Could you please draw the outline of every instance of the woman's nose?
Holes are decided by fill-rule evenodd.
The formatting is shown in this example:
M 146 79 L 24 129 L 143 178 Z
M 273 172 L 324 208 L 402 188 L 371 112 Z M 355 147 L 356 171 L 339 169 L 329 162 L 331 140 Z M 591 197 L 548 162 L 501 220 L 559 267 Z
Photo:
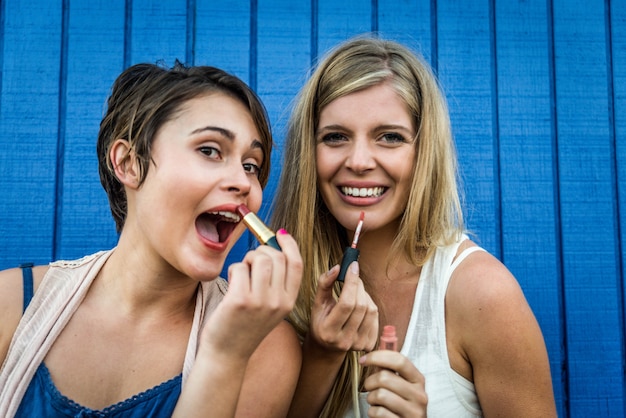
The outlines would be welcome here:
M 374 152 L 369 141 L 355 141 L 348 157 L 346 161 L 346 166 L 355 172 L 362 173 L 370 170 L 374 168 L 376 164 Z
M 233 163 L 228 165 L 229 169 L 225 170 L 223 183 L 225 188 L 230 191 L 247 195 L 250 191 L 252 183 L 251 182 L 251 174 L 246 171 L 241 163 Z

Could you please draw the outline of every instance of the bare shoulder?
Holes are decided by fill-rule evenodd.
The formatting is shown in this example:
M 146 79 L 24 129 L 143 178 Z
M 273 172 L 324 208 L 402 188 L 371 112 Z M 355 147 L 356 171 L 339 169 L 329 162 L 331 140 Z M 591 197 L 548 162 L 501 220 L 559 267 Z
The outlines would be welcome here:
M 287 321 L 281 321 L 265 338 L 251 357 L 247 368 L 241 395 L 237 408 L 237 416 L 258 416 L 259 411 L 268 411 L 270 416 L 286 416 L 296 386 L 301 364 L 301 347 L 295 331 Z
M 3 321 L 0 321 L 0 363 L 2 363 L 7 353 L 10 342 L 22 316 L 23 310 L 23 288 L 22 269 L 18 268 L 13 268 L 0 271 L 0 317 Z M 47 266 L 37 266 L 33 268 L 34 289 L 37 289 L 49 267 Z
M 494 333 L 493 337 L 506 334 L 516 323 L 530 321 L 534 323 L 535 319 L 518 282 L 512 274 L 497 258 L 485 251 L 475 251 L 466 257 L 456 268 L 452 275 L 446 296 L 446 312 L 452 318 L 461 323 L 460 329 L 467 330 L 466 341 L 477 335 L 479 340 L 485 336 Z M 463 244 L 464 247 L 476 246 L 472 242 Z
M 519 297 L 524 298 L 521 287 L 516 279 L 506 267 L 496 258 L 486 251 L 475 251 L 467 256 L 457 267 L 452 275 L 447 295 L 448 299 L 458 302 L 461 309 L 475 309 L 479 307 L 488 308 L 494 304 L 499 305 L 502 301 L 502 296 Z M 459 249 L 457 256 L 466 249 L 478 246 L 469 240 L 463 243 Z
M 448 338 L 451 363 L 456 359 L 464 375 L 473 379 L 485 415 L 501 415 L 506 411 L 506 416 L 555 416 L 555 410 L 548 357 L 541 330 L 518 282 L 511 272 L 496 258 L 485 251 L 475 251 L 467 256 L 457 267 L 452 275 L 446 296 L 446 327 L 449 332 Z M 474 243 L 463 243 L 465 248 Z

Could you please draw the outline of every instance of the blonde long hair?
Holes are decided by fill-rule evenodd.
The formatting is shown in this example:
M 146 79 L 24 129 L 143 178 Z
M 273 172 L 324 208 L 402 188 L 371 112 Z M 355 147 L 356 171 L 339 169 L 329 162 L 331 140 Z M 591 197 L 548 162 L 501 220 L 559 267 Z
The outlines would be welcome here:
M 423 265 L 433 253 L 437 246 L 449 244 L 463 231 L 463 220 L 457 182 L 456 153 L 452 138 L 447 104 L 437 81 L 430 68 L 422 58 L 401 44 L 369 36 L 359 36 L 341 44 L 329 53 L 318 65 L 298 95 L 288 125 L 284 166 L 274 202 L 272 226 L 284 228 L 298 240 L 304 263 L 304 274 L 298 301 L 290 319 L 302 340 L 309 330 L 311 310 L 319 276 L 341 260 L 343 249 L 348 245 L 346 232 L 325 206 L 317 187 L 316 152 L 315 133 L 321 110 L 335 99 L 388 81 L 406 103 L 412 114 L 417 132 L 415 144 L 417 155 L 408 202 L 392 247 L 388 254 L 401 254 L 417 267 Z M 360 352 L 347 355 L 322 413 L 322 417 L 337 417 L 344 413 L 362 381 L 362 373 L 357 362 Z

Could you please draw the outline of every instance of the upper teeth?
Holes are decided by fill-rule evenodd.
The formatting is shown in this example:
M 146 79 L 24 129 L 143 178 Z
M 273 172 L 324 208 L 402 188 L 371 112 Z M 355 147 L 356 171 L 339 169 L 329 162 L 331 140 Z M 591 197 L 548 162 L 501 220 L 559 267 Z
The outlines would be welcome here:
M 342 193 L 349 196 L 362 197 L 377 197 L 381 195 L 384 191 L 384 187 L 364 188 L 341 187 Z
M 222 217 L 226 220 L 234 222 L 239 222 L 241 217 L 237 214 L 232 212 L 224 211 L 218 211 L 216 212 L 210 212 L 210 214 L 223 216 Z

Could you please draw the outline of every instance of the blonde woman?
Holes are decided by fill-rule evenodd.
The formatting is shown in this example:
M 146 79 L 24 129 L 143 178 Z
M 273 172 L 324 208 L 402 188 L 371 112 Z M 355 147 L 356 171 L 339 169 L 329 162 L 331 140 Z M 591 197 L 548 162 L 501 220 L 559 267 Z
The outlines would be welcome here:
M 293 321 L 302 340 L 303 364 L 291 411 L 291 416 L 385 416 L 474 417 L 478 416 L 547 417 L 556 415 L 547 354 L 541 331 L 514 276 L 495 258 L 472 242 L 465 234 L 456 176 L 456 159 L 446 103 L 434 76 L 425 62 L 401 44 L 370 37 L 360 37 L 341 44 L 318 65 L 298 97 L 289 125 L 285 164 L 275 203 L 274 223 L 289 229 L 298 242 L 304 261 L 304 277 Z M 351 242 L 362 211 L 366 215 L 359 241 L 360 259 L 351 264 L 342 287 L 336 281 L 344 250 Z M 399 351 L 377 350 L 379 330 L 385 325 L 396 326 Z

